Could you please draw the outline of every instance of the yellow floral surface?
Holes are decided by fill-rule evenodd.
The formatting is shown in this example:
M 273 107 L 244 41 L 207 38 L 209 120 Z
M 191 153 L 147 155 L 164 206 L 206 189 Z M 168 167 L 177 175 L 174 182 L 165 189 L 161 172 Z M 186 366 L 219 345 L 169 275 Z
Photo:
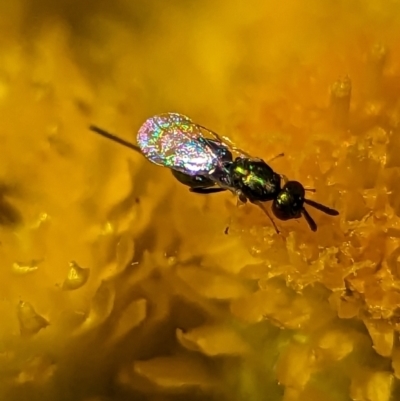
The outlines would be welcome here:
M 279 2 L 255 0 L 242 1 L 66 0 L 0 1 L 0 317 L 0 401 L 147 401 L 281 401 L 387 401 L 400 399 L 400 94 L 400 5 L 399 1 L 292 0 Z M 317 233 L 311 233 L 304 220 L 277 223 L 283 235 L 277 235 L 261 209 L 248 205 L 238 208 L 232 194 L 196 195 L 177 182 L 167 169 L 155 166 L 137 154 L 96 135 L 87 128 L 92 123 L 133 142 L 139 126 L 151 115 L 169 111 L 179 112 L 233 140 L 250 153 L 268 160 L 284 151 L 285 156 L 270 163 L 274 169 L 317 190 L 309 197 L 339 210 L 340 217 L 330 217 L 309 208 L 318 225 Z

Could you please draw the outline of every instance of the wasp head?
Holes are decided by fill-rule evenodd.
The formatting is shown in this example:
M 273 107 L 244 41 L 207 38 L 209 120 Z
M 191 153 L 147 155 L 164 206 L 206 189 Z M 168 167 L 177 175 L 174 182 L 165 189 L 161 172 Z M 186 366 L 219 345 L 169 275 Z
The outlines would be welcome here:
M 272 209 L 275 216 L 281 220 L 286 220 L 299 218 L 303 210 L 304 203 L 305 197 L 305 190 L 302 184 L 296 181 L 288 181 L 274 200 L 273 199 Z

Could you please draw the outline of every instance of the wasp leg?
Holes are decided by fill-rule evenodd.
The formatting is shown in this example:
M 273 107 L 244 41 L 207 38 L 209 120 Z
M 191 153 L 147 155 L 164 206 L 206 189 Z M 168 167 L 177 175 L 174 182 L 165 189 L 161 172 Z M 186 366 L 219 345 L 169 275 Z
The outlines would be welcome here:
M 206 176 L 192 176 L 181 172 L 176 170 L 171 170 L 172 175 L 181 183 L 191 188 L 204 188 L 213 187 L 215 184 L 215 182 Z
M 247 199 L 245 195 L 240 191 L 242 190 L 238 190 L 236 191 L 237 199 L 237 207 L 241 206 L 247 203 Z
M 189 191 L 194 193 L 203 194 L 209 194 L 221 192 L 226 191 L 226 189 L 217 187 L 213 187 L 209 188 L 190 188 Z
M 273 219 L 269 213 L 265 206 L 262 202 L 253 202 L 253 203 L 261 208 L 268 217 L 270 220 L 277 234 L 280 234 L 280 232 L 277 227 Z
M 238 190 L 233 193 L 237 195 L 236 202 L 236 207 L 238 208 L 242 206 L 247 203 L 247 199 L 243 193 L 239 190 Z M 224 233 L 227 235 L 229 232 L 230 227 L 232 223 L 232 215 L 229 220 L 229 222 L 225 229 Z

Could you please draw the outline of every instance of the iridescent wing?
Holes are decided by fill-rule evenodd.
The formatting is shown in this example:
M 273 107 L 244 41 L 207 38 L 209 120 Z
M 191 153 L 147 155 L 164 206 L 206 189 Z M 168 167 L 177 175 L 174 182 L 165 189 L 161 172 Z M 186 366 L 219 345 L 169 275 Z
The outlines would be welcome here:
M 140 128 L 137 135 L 137 141 L 143 155 L 153 163 L 164 166 L 191 176 L 198 175 L 205 175 L 213 171 L 219 163 L 219 157 L 215 150 L 204 137 L 202 130 L 204 128 L 194 123 L 189 117 L 176 113 L 165 113 L 149 118 Z M 220 145 L 225 148 L 225 145 Z

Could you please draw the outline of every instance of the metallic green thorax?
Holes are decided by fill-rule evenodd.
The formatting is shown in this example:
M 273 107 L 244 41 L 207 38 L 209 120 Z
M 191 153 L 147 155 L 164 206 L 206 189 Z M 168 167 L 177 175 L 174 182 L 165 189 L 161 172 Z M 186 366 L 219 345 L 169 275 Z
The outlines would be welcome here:
M 231 178 L 231 186 L 239 190 L 244 197 L 251 202 L 263 202 L 273 200 L 281 190 L 280 183 L 280 176 L 276 173 L 261 159 L 238 158 L 232 163 Z
M 249 167 L 250 168 L 246 169 L 241 166 L 235 166 L 234 171 L 238 175 L 242 176 L 242 181 L 246 186 L 250 187 L 261 186 L 267 188 L 265 189 L 269 189 L 269 186 L 271 186 L 270 181 L 269 181 L 258 175 L 254 172 L 254 170 L 253 166 L 249 166 Z

